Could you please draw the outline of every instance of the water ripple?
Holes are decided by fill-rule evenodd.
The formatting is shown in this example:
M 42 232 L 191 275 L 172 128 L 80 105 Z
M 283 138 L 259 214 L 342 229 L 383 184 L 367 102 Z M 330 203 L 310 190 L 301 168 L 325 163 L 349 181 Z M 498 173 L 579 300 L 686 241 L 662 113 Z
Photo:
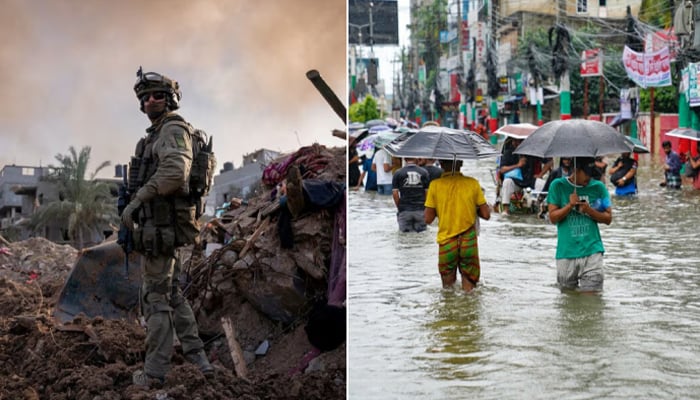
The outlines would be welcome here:
M 348 396 L 352 399 L 460 399 L 471 397 L 482 399 L 615 399 L 648 398 L 671 399 L 698 398 L 700 387 L 700 300 L 700 252 L 700 194 L 687 190 L 672 193 L 659 188 L 659 167 L 642 160 L 640 168 L 640 195 L 632 199 L 613 199 L 613 224 L 600 227 L 605 247 L 605 290 L 601 296 L 583 296 L 559 293 L 555 283 L 556 227 L 533 216 L 494 217 L 489 221 L 481 221 L 479 240 L 483 283 L 472 295 L 456 289 L 442 289 L 437 269 L 436 226 L 420 234 L 398 234 L 392 198 L 356 192 L 349 193 L 348 242 L 348 301 L 349 307 Z M 489 200 L 493 200 L 492 161 L 466 162 L 466 169 L 483 184 Z

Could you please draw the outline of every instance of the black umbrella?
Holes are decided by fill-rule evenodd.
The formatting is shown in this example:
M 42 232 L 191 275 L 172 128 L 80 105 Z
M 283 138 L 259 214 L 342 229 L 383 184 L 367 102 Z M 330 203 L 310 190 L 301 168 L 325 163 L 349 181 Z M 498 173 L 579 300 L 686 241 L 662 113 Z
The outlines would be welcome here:
M 627 140 L 625 136 L 606 124 L 598 121 L 578 119 L 570 120 L 560 120 L 548 122 L 535 131 L 520 144 L 514 153 L 544 158 L 557 157 L 594 157 L 633 151 L 633 144 Z
M 360 129 L 358 130 L 350 131 L 350 138 L 352 139 L 351 143 L 358 143 L 362 140 L 368 136 L 369 129 Z
M 498 156 L 499 152 L 485 139 L 479 134 L 469 131 L 456 130 L 444 127 L 426 126 L 417 131 L 407 132 L 384 147 L 393 157 L 411 158 L 450 159 L 478 159 Z

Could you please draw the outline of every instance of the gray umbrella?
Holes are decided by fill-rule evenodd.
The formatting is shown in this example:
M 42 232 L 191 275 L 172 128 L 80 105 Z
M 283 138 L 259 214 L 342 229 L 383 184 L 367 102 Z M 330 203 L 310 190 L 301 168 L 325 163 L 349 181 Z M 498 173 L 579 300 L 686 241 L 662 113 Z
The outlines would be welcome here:
M 365 122 L 365 126 L 366 128 L 370 128 L 379 125 L 387 125 L 387 122 L 381 119 L 373 119 Z
M 636 138 L 625 136 L 626 140 L 632 144 L 633 148 L 633 152 L 642 154 L 645 153 L 650 153 L 649 149 L 637 138 Z
M 683 128 L 679 127 L 665 133 L 666 136 L 671 136 L 680 138 L 689 139 L 695 141 L 700 141 L 700 131 L 690 128 Z
M 392 156 L 406 158 L 455 159 L 476 159 L 499 156 L 499 152 L 483 137 L 471 131 L 464 131 L 435 126 L 426 126 L 419 130 L 406 133 L 391 142 L 384 147 Z
M 539 157 L 594 157 L 627 152 L 632 152 L 633 144 L 627 140 L 625 136 L 606 124 L 598 121 L 577 119 L 561 120 L 548 122 L 535 131 L 520 144 L 514 153 Z

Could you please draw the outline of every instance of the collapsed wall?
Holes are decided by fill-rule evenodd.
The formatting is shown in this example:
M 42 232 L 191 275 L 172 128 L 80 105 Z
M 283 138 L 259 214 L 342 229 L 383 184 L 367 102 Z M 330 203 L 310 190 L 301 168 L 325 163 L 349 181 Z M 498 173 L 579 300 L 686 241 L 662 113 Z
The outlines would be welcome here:
M 280 189 L 289 167 L 296 166 L 302 173 L 302 179 L 309 179 L 345 183 L 346 157 L 344 148 L 329 148 L 316 144 L 301 149 L 295 153 L 282 156 L 270 164 L 261 178 L 264 184 L 259 192 L 244 205 L 227 210 L 222 215 L 207 222 L 202 234 L 202 246 L 184 263 L 187 274 L 185 294 L 190 300 L 201 325 L 216 327 L 220 314 L 226 314 L 228 305 L 239 303 L 241 298 L 272 320 L 284 324 L 290 324 L 306 316 L 315 303 L 327 301 L 329 272 L 334 254 L 334 234 L 343 236 L 335 250 L 335 258 L 342 257 L 344 266 L 344 227 L 337 233 L 336 215 L 340 209 L 344 210 L 344 194 L 342 208 L 337 205 L 322 210 L 311 207 L 284 226 L 285 206 L 280 204 Z M 291 247 L 284 248 L 285 235 L 292 235 Z M 205 257 L 207 248 L 217 248 Z

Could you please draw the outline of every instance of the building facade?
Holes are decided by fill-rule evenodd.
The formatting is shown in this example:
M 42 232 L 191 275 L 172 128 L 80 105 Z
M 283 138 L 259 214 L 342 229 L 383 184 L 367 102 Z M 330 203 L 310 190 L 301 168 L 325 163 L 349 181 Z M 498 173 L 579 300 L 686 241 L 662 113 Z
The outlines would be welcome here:
M 39 201 L 43 198 L 43 192 L 40 198 L 38 192 L 41 185 L 40 177 L 48 175 L 49 169 L 45 167 L 38 167 L 15 165 L 6 165 L 0 171 L 0 232 L 6 232 L 19 229 L 16 228 L 21 221 L 31 216 L 31 215 L 39 205 Z
M 207 213 L 213 213 L 213 209 L 220 206 L 234 198 L 239 198 L 246 199 L 253 195 L 256 185 L 260 184 L 262 177 L 263 170 L 267 165 L 280 156 L 280 153 L 271 150 L 261 149 L 243 156 L 243 163 L 239 168 L 235 168 L 232 162 L 225 162 L 223 168 L 218 175 L 214 176 L 213 190 L 209 195 L 207 201 Z
M 504 100 L 513 97 L 516 75 L 523 84 L 517 100 L 522 100 L 522 122 L 535 122 L 534 105 L 528 101 L 530 96 L 528 85 L 533 86 L 532 77 L 522 60 L 515 62 L 519 42 L 528 32 L 561 24 L 573 30 L 586 26 L 598 26 L 607 31 L 624 32 L 628 5 L 632 15 L 638 15 L 641 7 L 641 0 L 480 0 L 446 1 L 444 32 L 440 32 L 441 40 L 440 61 L 436 86 L 443 95 L 443 105 L 453 107 L 442 111 L 452 113 L 459 103 L 459 126 L 474 128 L 489 118 L 504 120 L 504 112 L 509 112 Z M 546 120 L 558 119 L 560 110 L 559 95 L 561 89 L 552 78 L 538 84 L 545 98 L 541 102 Z M 409 51 L 412 71 L 420 71 L 422 61 L 419 56 L 423 44 L 412 37 Z M 488 62 L 493 62 L 497 84 L 500 88 L 498 96 L 489 96 L 489 72 L 487 66 Z M 416 26 L 414 10 L 434 4 L 435 0 L 411 0 L 411 25 Z M 624 43 L 624 34 L 614 38 L 606 39 L 606 42 Z M 419 91 L 425 97 L 430 88 Z M 425 71 L 422 76 L 430 75 L 430 71 Z

